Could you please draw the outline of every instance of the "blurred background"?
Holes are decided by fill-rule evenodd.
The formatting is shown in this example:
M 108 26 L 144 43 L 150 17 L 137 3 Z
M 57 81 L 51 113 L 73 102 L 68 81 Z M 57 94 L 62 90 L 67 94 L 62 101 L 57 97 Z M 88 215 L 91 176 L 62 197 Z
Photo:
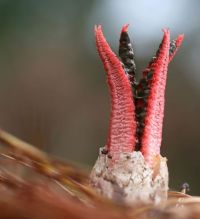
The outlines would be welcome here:
M 120 29 L 124 23 L 130 23 L 129 32 L 135 49 L 138 77 L 156 51 L 161 41 L 163 27 L 170 27 L 173 39 L 180 33 L 185 33 L 185 39 L 182 47 L 169 67 L 166 97 L 166 104 L 162 148 L 162 155 L 167 156 L 170 173 L 170 188 L 178 190 L 182 183 L 188 182 L 191 188 L 190 194 L 200 195 L 200 80 L 200 1 L 172 0 L 163 1 L 155 0 L 128 0 L 124 1 L 116 0 L 86 0 L 82 1 L 52 0 L 0 0 L 0 126 L 6 130 L 28 142 L 33 144 L 46 151 L 65 160 L 69 160 L 79 163 L 84 166 L 91 168 L 97 157 L 99 147 L 105 144 L 108 130 L 110 106 L 106 80 L 103 68 L 96 51 L 93 30 L 95 24 L 102 24 L 107 39 L 115 52 L 117 52 Z

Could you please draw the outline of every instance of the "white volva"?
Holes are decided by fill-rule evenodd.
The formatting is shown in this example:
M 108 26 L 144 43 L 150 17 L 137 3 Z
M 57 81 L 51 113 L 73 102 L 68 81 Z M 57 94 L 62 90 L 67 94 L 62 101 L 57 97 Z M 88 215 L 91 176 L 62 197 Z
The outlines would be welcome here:
M 166 162 L 166 158 L 161 157 L 157 158 L 158 162 L 154 170 L 146 163 L 143 156 L 141 152 L 123 153 L 120 156 L 119 160 L 112 166 L 112 160 L 106 155 L 102 153 L 102 147 L 100 150 L 99 156 L 95 164 L 91 173 L 90 180 L 91 185 L 95 188 L 97 192 L 106 197 L 116 202 L 121 204 L 125 204 L 129 206 L 138 202 L 138 201 L 148 203 L 158 203 L 167 199 L 168 185 L 168 170 Z

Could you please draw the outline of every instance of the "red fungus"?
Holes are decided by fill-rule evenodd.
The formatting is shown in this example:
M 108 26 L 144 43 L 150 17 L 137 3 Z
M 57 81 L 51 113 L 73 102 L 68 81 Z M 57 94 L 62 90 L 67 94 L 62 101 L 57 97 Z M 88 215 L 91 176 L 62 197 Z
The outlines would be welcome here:
M 183 40 L 184 35 L 179 35 L 176 40 L 175 40 L 170 43 L 170 33 L 168 29 L 163 30 L 164 34 L 162 42 L 156 54 L 143 73 L 143 76 L 138 85 L 135 79 L 135 66 L 133 49 L 128 34 L 128 23 L 122 27 L 120 41 L 119 54 L 121 62 L 112 51 L 103 35 L 101 26 L 95 27 L 96 41 L 97 48 L 106 72 L 111 96 L 111 115 L 109 133 L 106 148 L 108 152 L 114 160 L 119 158 L 120 153 L 127 152 L 131 152 L 135 150 L 141 151 L 147 163 L 152 166 L 153 159 L 155 156 L 160 154 L 160 148 L 162 136 L 162 131 L 164 112 L 164 100 L 167 72 L 169 62 L 172 60 Z M 132 92 L 131 84 L 133 88 Z

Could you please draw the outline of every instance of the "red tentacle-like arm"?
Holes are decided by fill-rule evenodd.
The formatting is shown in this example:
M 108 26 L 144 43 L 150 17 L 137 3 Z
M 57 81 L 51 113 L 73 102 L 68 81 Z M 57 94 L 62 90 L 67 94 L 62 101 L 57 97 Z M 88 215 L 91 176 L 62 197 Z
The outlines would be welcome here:
M 113 158 L 113 159 L 117 159 L 120 153 L 125 152 L 131 152 L 134 150 L 135 142 L 135 133 L 136 125 L 134 112 L 135 108 L 133 102 L 133 98 L 131 86 L 128 78 L 125 73 L 121 63 L 114 53 L 113 53 L 106 40 L 102 32 L 101 26 L 95 27 L 96 43 L 97 49 L 104 66 L 106 73 L 110 92 L 111 98 L 111 105 L 112 105 L 110 122 L 109 133 L 106 147 L 109 153 Z
M 184 34 L 179 35 L 175 40 L 174 40 L 170 43 L 169 58 L 169 62 L 171 62 L 171 61 L 175 55 L 182 43 L 184 38 Z
M 128 30 L 128 25 L 125 25 L 122 29 L 120 40 L 119 54 L 120 58 L 119 60 L 110 48 L 102 32 L 101 26 L 95 27 L 96 41 L 97 48 L 105 69 L 111 96 L 111 115 L 108 139 L 106 147 L 108 153 L 112 156 L 114 160 L 118 159 L 119 155 L 124 152 L 141 151 L 147 163 L 152 166 L 154 157 L 160 154 L 160 148 L 162 136 L 162 131 L 164 111 L 165 90 L 168 65 L 175 55 L 183 40 L 184 35 L 179 35 L 176 40 L 170 42 L 170 33 L 168 29 L 163 30 L 164 34 L 162 42 L 156 54 L 143 73 L 143 76 L 139 83 L 136 82 L 135 77 L 136 66 L 135 68 L 134 54 L 131 42 L 127 32 Z
M 169 30 L 164 29 L 164 33 L 163 40 L 161 44 L 156 58 L 154 62 L 150 66 L 150 71 L 152 71 L 152 78 L 150 84 L 150 91 L 149 95 L 147 99 L 147 107 L 146 114 L 144 122 L 144 127 L 143 134 L 141 138 L 141 150 L 143 154 L 147 161 L 151 164 L 154 156 L 160 154 L 160 148 L 162 136 L 162 129 L 164 113 L 164 100 L 166 81 L 168 64 L 169 62 L 170 35 Z
M 184 36 L 180 35 L 174 40 L 170 43 L 170 33 L 168 29 L 163 29 L 164 34 L 163 39 L 157 52 L 155 56 L 143 73 L 143 77 L 139 83 L 138 90 L 142 90 L 143 96 L 136 103 L 136 109 L 142 102 L 143 112 L 143 117 L 139 124 L 143 128 L 140 131 L 140 149 L 144 156 L 147 161 L 151 166 L 153 162 L 153 158 L 160 154 L 160 149 L 162 137 L 162 131 L 164 112 L 165 90 L 167 75 L 167 71 L 168 65 L 175 55 L 183 40 Z

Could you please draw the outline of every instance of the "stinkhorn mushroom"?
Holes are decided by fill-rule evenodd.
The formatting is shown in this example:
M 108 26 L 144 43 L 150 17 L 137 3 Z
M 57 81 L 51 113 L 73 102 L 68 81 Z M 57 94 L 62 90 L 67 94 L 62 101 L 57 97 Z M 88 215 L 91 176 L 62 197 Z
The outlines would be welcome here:
M 116 202 L 131 205 L 138 201 L 156 203 L 167 199 L 168 185 L 168 170 L 165 158 L 160 155 L 160 151 L 164 111 L 165 89 L 168 65 L 175 55 L 183 40 L 183 35 L 179 35 L 176 40 L 170 41 L 170 31 L 167 29 L 163 29 L 163 38 L 155 57 L 150 62 L 148 66 L 144 71 L 142 77 L 137 84 L 135 74 L 136 69 L 133 48 L 128 33 L 128 25 L 124 25 L 121 32 L 119 50 L 119 59 L 112 51 L 103 34 L 101 26 L 95 26 L 96 45 L 98 52 L 104 66 L 107 78 L 111 99 L 111 114 L 108 138 L 105 146 L 100 149 L 99 156 L 91 173 L 90 180 L 91 185 L 102 195 L 115 201 Z

